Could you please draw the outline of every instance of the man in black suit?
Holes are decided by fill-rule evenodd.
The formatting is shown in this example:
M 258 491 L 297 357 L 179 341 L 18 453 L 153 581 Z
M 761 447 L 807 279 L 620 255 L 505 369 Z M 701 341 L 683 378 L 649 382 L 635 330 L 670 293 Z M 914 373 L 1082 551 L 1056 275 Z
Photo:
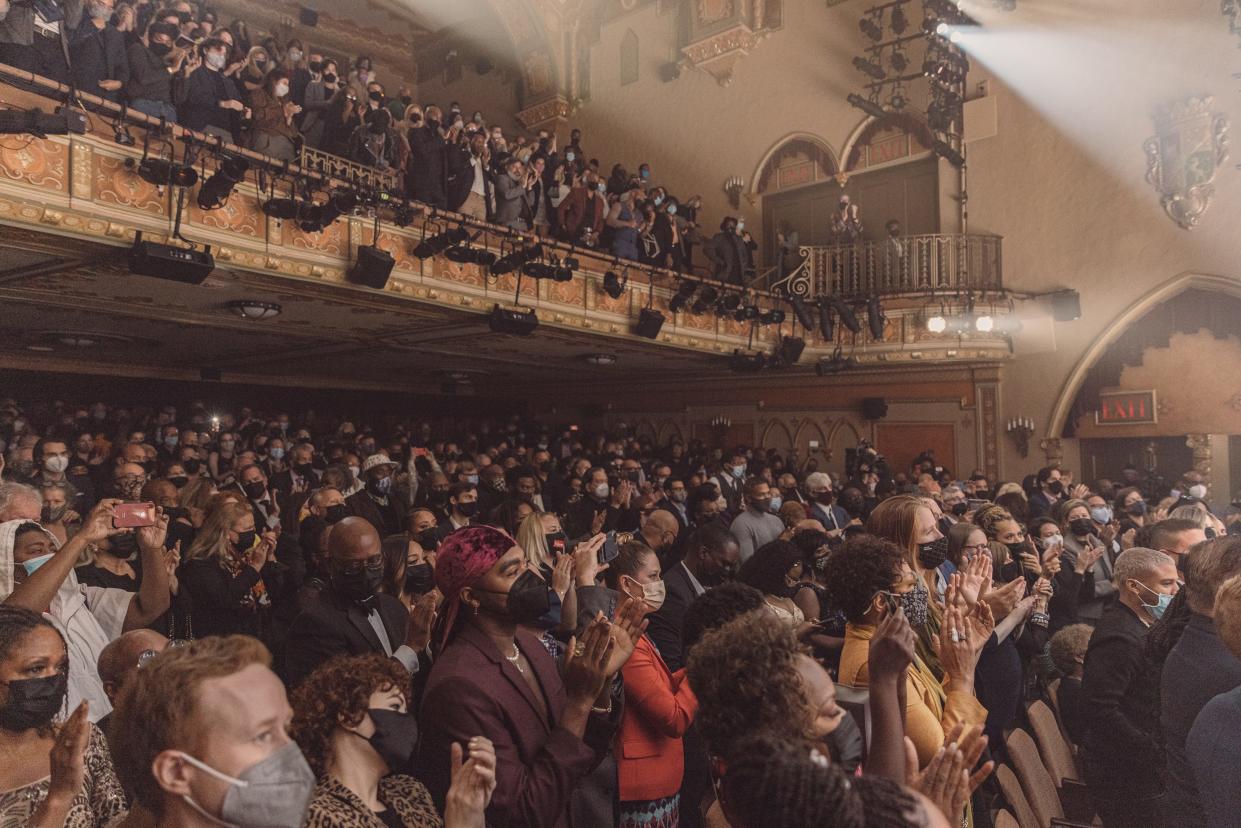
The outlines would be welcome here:
M 1060 478 L 1060 471 L 1052 467 L 1044 467 L 1039 470 L 1036 476 L 1036 482 L 1039 489 L 1029 499 L 1029 513 L 1031 518 L 1043 516 L 1050 516 L 1055 517 L 1054 510 L 1060 501 L 1064 491 L 1064 485 Z
M 329 537 L 328 563 L 329 587 L 297 616 L 291 628 L 284 654 L 282 676 L 289 687 L 296 686 L 304 677 L 333 656 L 381 653 L 397 660 L 411 674 L 418 674 L 429 643 L 434 604 L 418 605 L 411 614 L 397 597 L 376 592 L 384 574 L 380 535 L 371 524 L 362 518 L 348 517 L 334 526 Z
M 710 588 L 733 578 L 740 564 L 740 552 L 736 541 L 725 526 L 716 521 L 696 529 L 686 541 L 684 559 L 664 572 L 664 581 L 666 594 L 664 603 L 659 610 L 649 616 L 648 634 L 671 672 L 686 666 L 682 645 L 682 629 L 686 612 L 695 599 Z
M 1160 618 L 1178 587 L 1178 575 L 1174 561 L 1162 552 L 1136 547 L 1124 552 L 1115 562 L 1114 575 L 1119 601 L 1106 611 L 1095 628 L 1085 658 L 1081 692 L 1081 709 L 1087 711 L 1081 743 L 1085 776 L 1093 802 L 1105 828 L 1127 828 L 1158 823 L 1164 793 L 1156 727 L 1141 686 L 1147 667 L 1144 651 L 1147 628 Z
M 35 2 L 15 2 L 4 0 L 0 6 L 6 13 L 0 20 L 0 62 L 63 83 L 70 81 L 68 38 L 83 20 L 84 0 L 39 0 Z
M 352 515 L 363 518 L 370 522 L 383 537 L 399 534 L 404 528 L 405 508 L 399 505 L 393 489 L 393 483 L 398 464 L 382 453 L 375 453 L 365 459 L 362 469 L 363 490 L 346 497 L 346 502 Z
M 658 508 L 671 513 L 676 519 L 680 528 L 680 537 L 684 538 L 690 526 L 690 515 L 687 504 L 689 493 L 683 478 L 679 476 L 671 476 L 665 481 L 663 491 L 664 499 L 659 502 Z
M 425 124 L 411 129 L 408 136 L 411 153 L 409 164 L 410 175 L 408 184 L 411 198 L 444 210 L 448 207 L 446 190 L 447 180 L 446 168 L 447 158 L 447 146 L 441 127 L 442 112 L 437 106 L 428 106 L 425 110 Z
M 743 510 L 744 488 L 744 481 L 746 477 L 747 462 L 744 453 L 734 452 L 730 459 L 724 466 L 720 473 L 710 478 L 717 486 L 727 502 L 727 508 L 731 515 L 737 515 Z

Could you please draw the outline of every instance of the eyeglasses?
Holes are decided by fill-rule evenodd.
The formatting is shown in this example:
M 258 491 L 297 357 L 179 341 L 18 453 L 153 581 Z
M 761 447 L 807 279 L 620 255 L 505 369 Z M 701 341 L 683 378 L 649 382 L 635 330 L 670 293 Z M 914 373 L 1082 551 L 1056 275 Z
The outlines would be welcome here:
M 361 572 L 364 570 L 369 570 L 373 572 L 381 572 L 383 568 L 383 561 L 382 556 L 377 555 L 365 560 L 348 562 L 340 565 L 340 570 L 343 575 L 353 575 Z
M 137 660 L 137 666 L 140 668 L 145 666 L 163 651 L 148 649 L 140 653 Z M 164 650 L 178 649 L 189 645 L 190 641 L 182 639 L 171 639 Z
M 962 551 L 967 552 L 981 553 L 989 550 L 989 546 L 986 542 L 981 544 L 967 545 L 962 546 Z

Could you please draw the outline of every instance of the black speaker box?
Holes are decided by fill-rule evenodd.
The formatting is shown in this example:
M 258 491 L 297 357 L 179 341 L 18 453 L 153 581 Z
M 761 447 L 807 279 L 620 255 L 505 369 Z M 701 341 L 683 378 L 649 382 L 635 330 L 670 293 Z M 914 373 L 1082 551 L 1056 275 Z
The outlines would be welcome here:
M 635 328 L 635 333 L 640 336 L 650 339 L 656 339 L 665 321 L 665 317 L 660 311 L 649 308 L 645 308 L 640 311 L 639 320 Z
M 539 325 L 539 320 L 534 310 L 507 310 L 496 304 L 489 317 L 489 324 L 492 332 L 526 336 L 531 335 Z
M 864 418 L 870 420 L 877 420 L 885 418 L 888 412 L 888 405 L 885 399 L 881 397 L 870 397 L 862 399 L 862 410 Z
M 307 8 L 301 8 L 299 15 L 299 20 L 302 25 L 309 27 L 316 27 L 319 19 L 319 15 L 317 11 Z
M 1051 295 L 1053 317 L 1055 321 L 1074 321 L 1080 318 L 1081 314 L 1080 295 L 1076 290 L 1066 290 Z
M 134 244 L 128 254 L 129 270 L 135 274 L 175 281 L 188 284 L 200 285 L 214 269 L 214 260 L 208 245 L 201 251 L 196 249 L 177 247 L 143 240 L 140 230 L 136 235 Z
M 394 266 L 394 258 L 380 247 L 362 245 L 358 249 L 358 261 L 350 271 L 347 278 L 350 283 L 377 289 L 383 289 Z

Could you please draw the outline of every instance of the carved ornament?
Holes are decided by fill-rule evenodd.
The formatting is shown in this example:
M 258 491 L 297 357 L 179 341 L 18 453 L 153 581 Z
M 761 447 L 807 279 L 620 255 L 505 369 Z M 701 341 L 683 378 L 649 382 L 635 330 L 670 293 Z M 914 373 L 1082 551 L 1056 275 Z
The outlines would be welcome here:
M 1146 180 L 1160 195 L 1160 203 L 1166 214 L 1183 229 L 1188 230 L 1198 226 L 1215 193 L 1213 184 L 1217 171 L 1229 155 L 1228 121 L 1224 113 L 1212 113 L 1213 97 L 1189 98 L 1162 106 L 1154 116 L 1156 134 L 1143 143 L 1147 158 Z

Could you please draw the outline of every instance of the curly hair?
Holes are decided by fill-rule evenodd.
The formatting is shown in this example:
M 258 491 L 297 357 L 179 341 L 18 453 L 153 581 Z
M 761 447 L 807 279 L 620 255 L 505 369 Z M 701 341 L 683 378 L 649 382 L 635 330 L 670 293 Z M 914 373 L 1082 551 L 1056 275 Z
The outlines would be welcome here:
M 359 725 L 369 708 L 369 699 L 373 693 L 389 688 L 397 689 L 408 701 L 410 697 L 409 676 L 396 660 L 375 653 L 358 656 L 336 656 L 318 667 L 295 688 L 290 702 L 294 712 L 290 730 L 291 737 L 297 742 L 310 766 L 320 779 L 325 775 L 331 756 L 332 735 L 338 725 L 353 727 Z
M 1003 522 L 1016 520 L 1013 514 L 1003 506 L 992 503 L 975 512 L 973 520 L 976 525 L 983 530 L 989 540 L 994 540 L 998 534 L 998 525 Z
M 782 595 L 785 587 L 785 578 L 792 566 L 805 561 L 805 555 L 798 546 L 788 541 L 775 540 L 761 546 L 754 553 L 741 567 L 738 574 L 738 580 L 754 587 L 766 595 Z
M 848 621 L 857 624 L 863 621 L 877 592 L 891 589 L 900 572 L 905 556 L 897 545 L 885 539 L 869 535 L 861 535 L 847 541 L 827 559 L 824 578 L 832 604 L 844 612 Z
M 694 600 L 686 612 L 682 628 L 682 644 L 684 652 L 688 653 L 707 633 L 721 627 L 732 620 L 764 605 L 763 593 L 748 585 L 737 582 L 727 582 L 709 590 Z
M 1076 664 L 1076 656 L 1084 657 L 1093 631 L 1091 625 L 1078 623 L 1066 626 L 1053 635 L 1048 644 L 1049 656 L 1058 673 L 1065 676 L 1073 674 Z
M 688 678 L 699 703 L 698 721 L 711 753 L 728 761 L 738 740 L 757 731 L 768 731 L 786 738 L 806 738 L 813 717 L 812 706 L 796 668 L 797 660 L 803 651 L 792 628 L 769 613 L 761 610 L 750 612 L 705 635 L 688 655 Z
M 801 828 L 813 825 L 830 825 L 839 828 L 899 828 L 922 823 L 917 820 L 923 806 L 904 786 L 880 776 L 849 777 L 840 767 L 828 763 L 811 743 L 768 733 L 758 733 L 739 741 L 721 780 L 721 792 L 727 816 L 737 828 Z

